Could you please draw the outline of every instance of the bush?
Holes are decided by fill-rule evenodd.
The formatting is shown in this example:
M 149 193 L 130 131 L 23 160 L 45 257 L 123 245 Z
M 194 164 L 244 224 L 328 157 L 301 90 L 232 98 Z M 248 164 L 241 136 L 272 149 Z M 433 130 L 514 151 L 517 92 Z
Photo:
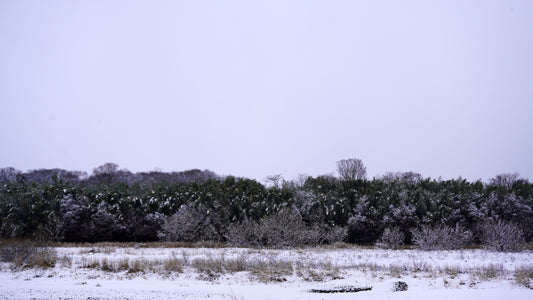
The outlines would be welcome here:
M 396 249 L 400 246 L 404 244 L 405 234 L 398 227 L 394 227 L 392 228 L 385 228 L 385 229 L 380 240 L 380 244 L 387 248 Z
M 246 219 L 240 223 L 233 223 L 228 228 L 226 236 L 227 240 L 232 244 L 238 246 L 262 246 L 278 248 L 282 248 L 309 245 L 316 245 L 324 243 L 331 244 L 344 240 L 346 233 L 346 229 L 342 227 L 316 226 L 306 226 L 297 211 L 293 210 L 287 209 L 270 216 L 266 216 L 258 223 Z
M 57 255 L 55 249 L 44 246 L 40 246 L 28 240 L 18 240 L 14 241 L 4 241 L 0 247 L 0 261 L 12 263 L 16 266 L 27 268 L 38 267 L 43 268 L 54 267 L 57 260 Z
M 276 214 L 265 217 L 261 220 L 259 225 L 257 228 L 257 236 L 261 244 L 268 247 L 290 247 L 307 244 L 310 242 L 315 242 L 319 235 L 314 231 L 308 230 L 298 214 L 291 210 L 283 210 Z
M 160 231 L 158 234 L 159 238 L 164 241 L 181 241 L 185 242 L 208 241 L 218 241 L 222 238 L 219 232 L 220 227 L 218 216 L 211 212 L 206 208 L 183 205 L 177 213 L 167 218 L 162 226 Z
M 465 246 L 470 242 L 472 235 L 470 231 L 466 231 L 463 227 L 457 224 L 455 228 L 443 225 L 438 225 L 434 227 L 431 227 L 427 225 L 420 228 L 411 230 L 414 244 L 418 245 L 421 249 L 428 250 L 446 250 L 459 249 Z
M 400 281 L 398 281 L 393 284 L 393 292 L 403 291 L 407 291 L 408 289 L 408 284 L 406 282 Z
M 331 245 L 337 243 L 344 242 L 347 236 L 347 228 L 339 226 L 334 226 L 326 229 L 325 228 L 325 232 L 322 237 L 322 242 Z
M 231 244 L 237 246 L 246 247 L 250 247 L 261 246 L 260 242 L 257 236 L 258 227 L 258 223 L 245 219 L 240 223 L 236 222 L 229 225 L 227 230 L 226 237 L 227 241 Z
M 507 251 L 520 251 L 525 242 L 523 236 L 523 232 L 520 227 L 512 223 L 500 220 L 498 221 L 489 221 L 484 223 L 481 228 L 481 241 L 485 248 L 492 250 L 504 252 Z

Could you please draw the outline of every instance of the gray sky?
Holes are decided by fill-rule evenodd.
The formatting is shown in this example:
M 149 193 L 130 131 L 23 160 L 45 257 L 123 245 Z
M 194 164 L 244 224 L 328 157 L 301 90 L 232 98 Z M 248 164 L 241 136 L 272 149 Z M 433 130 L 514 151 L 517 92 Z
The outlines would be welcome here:
M 426 177 L 487 179 L 504 172 L 519 172 L 522 177 L 533 178 L 533 1 L 308 1 L 50 1 L 0 0 L 0 167 L 12 166 L 19 169 L 59 168 L 89 171 L 106 162 L 114 162 L 132 171 L 204 169 L 262 180 L 268 175 L 282 173 L 288 180 L 303 172 L 314 176 L 335 171 L 336 160 L 358 157 L 366 164 L 370 178 L 391 171 L 415 171 Z

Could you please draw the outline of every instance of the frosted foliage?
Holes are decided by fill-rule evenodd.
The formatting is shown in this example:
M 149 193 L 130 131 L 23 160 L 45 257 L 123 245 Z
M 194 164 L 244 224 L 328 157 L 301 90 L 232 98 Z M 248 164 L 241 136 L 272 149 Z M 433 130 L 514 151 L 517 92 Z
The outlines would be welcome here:
M 408 196 L 406 192 L 401 192 L 399 195 L 400 202 L 397 206 L 393 205 L 390 206 L 391 218 L 396 224 L 400 224 L 403 226 L 412 226 L 412 224 L 416 224 L 416 208 L 413 203 L 409 203 Z
M 89 206 L 89 199 L 85 196 L 81 196 L 65 195 L 65 197 L 60 200 L 60 212 L 64 221 L 63 224 L 63 234 L 66 241 L 80 240 L 87 241 L 90 235 L 90 225 L 92 212 Z
M 295 194 L 293 206 L 294 210 L 298 212 L 304 222 L 312 224 L 322 223 L 324 218 L 323 210 L 319 209 L 319 203 L 316 196 L 309 192 L 303 191 L 297 191 Z
M 328 229 L 325 234 L 323 234 L 321 238 L 324 243 L 329 244 L 333 244 L 337 242 L 341 242 L 345 240 L 347 235 L 347 228 L 339 226 L 335 226 Z
M 400 246 L 404 244 L 405 235 L 398 227 L 394 227 L 392 228 L 386 228 L 384 231 L 380 240 L 380 243 L 387 248 L 396 249 Z
M 269 247 L 282 248 L 306 245 L 316 245 L 324 243 L 330 244 L 336 242 L 344 240 L 346 233 L 346 229 L 342 227 L 333 227 L 316 225 L 312 226 L 306 226 L 298 212 L 294 210 L 287 209 L 281 211 L 276 214 L 264 218 L 258 223 L 246 219 L 240 224 L 234 223 L 229 226 L 226 237 L 231 244 L 242 246 L 264 246 Z
M 516 251 L 520 250 L 524 243 L 524 239 L 523 232 L 518 226 L 512 223 L 506 222 L 501 220 L 497 221 L 489 221 L 482 225 L 482 242 L 486 248 L 497 251 Z
M 466 230 L 458 224 L 454 227 L 451 227 L 443 225 L 438 225 L 434 227 L 427 226 L 427 225 L 417 229 L 412 229 L 412 238 L 414 243 L 424 250 L 446 250 L 459 249 L 467 245 L 470 241 L 472 237 L 471 232 Z
M 257 230 L 258 224 L 245 219 L 240 223 L 233 223 L 229 225 L 226 235 L 228 242 L 234 245 L 243 246 L 260 246 L 261 242 L 257 237 Z
M 353 212 L 353 216 L 349 218 L 347 222 L 348 228 L 348 241 L 356 243 L 371 243 L 375 242 L 375 236 L 380 236 L 382 229 L 382 219 L 377 217 L 379 213 L 375 208 L 371 206 L 367 197 L 364 196 L 359 199 Z
M 492 210 L 492 214 L 502 219 L 511 220 L 525 220 L 532 216 L 533 212 L 531 206 L 527 205 L 523 199 L 513 194 L 509 194 L 501 195 L 495 192 L 490 194 L 487 202 L 487 206 Z
M 90 231 L 94 238 L 99 241 L 110 241 L 113 237 L 113 233 L 116 228 L 115 218 L 113 214 L 110 213 L 108 207 L 105 205 L 100 205 L 97 209 L 95 213 L 92 217 L 90 224 Z
M 469 204 L 468 202 L 468 207 L 466 209 L 469 215 L 472 219 L 477 221 L 482 220 L 487 216 L 488 212 L 488 210 L 486 206 L 484 206 L 478 207 L 475 203 L 471 202 Z
M 219 236 L 217 228 L 217 217 L 212 215 L 206 208 L 197 208 L 183 205 L 177 213 L 167 218 L 164 223 L 158 235 L 162 241 L 183 241 L 187 242 L 202 241 L 214 241 L 218 240 Z

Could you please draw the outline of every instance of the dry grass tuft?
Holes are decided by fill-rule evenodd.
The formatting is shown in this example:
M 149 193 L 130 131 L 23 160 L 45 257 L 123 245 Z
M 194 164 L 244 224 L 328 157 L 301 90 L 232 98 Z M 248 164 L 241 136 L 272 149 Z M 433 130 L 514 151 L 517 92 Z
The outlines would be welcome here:
M 164 270 L 168 272 L 174 272 L 179 273 L 183 272 L 183 264 L 184 264 L 183 260 L 180 259 L 175 257 L 176 256 L 172 256 L 163 262 L 163 264 Z
M 522 267 L 516 270 L 514 276 L 515 282 L 519 285 L 526 287 L 530 289 L 533 289 L 533 266 L 530 266 L 526 267 Z
M 302 262 L 296 262 L 294 265 L 295 274 L 299 277 L 306 281 L 315 282 L 320 282 L 328 280 L 342 279 L 341 273 L 338 267 L 331 265 L 331 263 L 319 264 L 306 264 Z
M 0 260 L 6 262 L 13 263 L 13 265 L 17 267 L 28 268 L 38 267 L 39 268 L 51 268 L 55 266 L 57 261 L 57 255 L 56 250 L 45 245 L 41 245 L 29 240 L 5 240 L 0 245 Z
M 480 280 L 489 280 L 497 278 L 501 276 L 505 275 L 505 270 L 502 264 L 491 264 L 485 267 L 476 268 L 472 270 L 472 274 L 475 276 Z

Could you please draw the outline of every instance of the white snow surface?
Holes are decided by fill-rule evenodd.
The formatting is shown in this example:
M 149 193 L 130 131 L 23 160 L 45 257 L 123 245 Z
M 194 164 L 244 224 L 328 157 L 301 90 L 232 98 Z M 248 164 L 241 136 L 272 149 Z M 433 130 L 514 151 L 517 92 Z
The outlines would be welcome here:
M 157 248 L 89 247 L 57 247 L 57 254 L 61 258 L 54 268 L 42 269 L 17 269 L 6 263 L 0 264 L 0 299 L 7 299 L 313 299 L 484 299 L 533 299 L 533 290 L 517 284 L 514 279 L 515 269 L 533 267 L 533 252 L 501 253 L 481 250 L 436 251 L 371 249 L 355 247 L 343 249 L 327 248 L 318 248 L 283 250 L 269 250 L 238 248 Z M 185 264 L 183 272 L 113 272 L 83 267 L 89 262 L 100 262 L 105 259 L 110 262 L 141 260 L 158 262 L 174 256 L 190 263 L 196 259 L 228 259 L 239 258 L 247 261 L 262 260 L 272 262 L 276 261 L 294 265 L 294 271 L 279 282 L 262 282 L 251 276 L 248 271 L 221 274 L 218 278 L 208 280 L 190 264 Z M 314 281 L 297 274 L 296 269 L 309 266 L 321 272 L 336 270 L 335 276 L 326 276 Z M 333 289 L 339 287 L 373 287 L 370 291 L 351 293 L 311 293 L 312 289 Z M 405 281 L 408 285 L 408 291 L 394 292 L 392 288 L 395 281 Z M 498 276 L 483 276 L 483 269 L 497 270 Z

